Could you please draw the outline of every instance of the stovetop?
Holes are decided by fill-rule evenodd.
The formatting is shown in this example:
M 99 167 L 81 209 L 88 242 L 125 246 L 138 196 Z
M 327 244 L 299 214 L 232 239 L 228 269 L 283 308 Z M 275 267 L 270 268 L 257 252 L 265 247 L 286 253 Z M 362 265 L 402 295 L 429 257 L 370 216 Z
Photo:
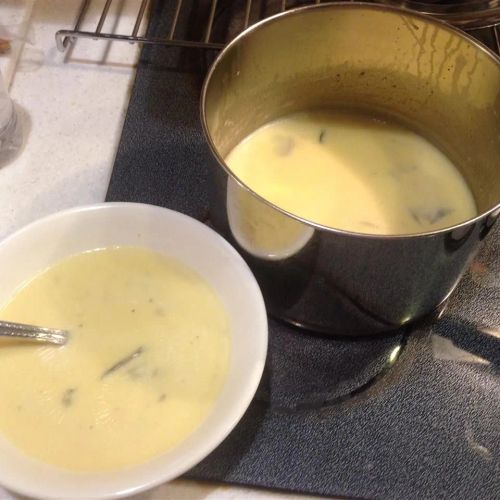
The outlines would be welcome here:
M 211 455 L 188 473 L 187 477 L 335 496 L 379 498 L 495 498 L 500 493 L 500 263 L 498 257 L 500 226 L 496 226 L 446 306 L 432 317 L 389 336 L 357 339 L 331 338 L 298 330 L 270 318 L 269 352 L 265 373 L 253 402 L 237 428 Z M 201 132 L 198 109 L 200 88 L 210 55 L 187 49 L 144 47 L 108 192 L 107 200 L 138 201 L 170 207 L 208 223 L 208 166 L 213 160 Z M 159 37 L 167 30 L 165 9 L 171 9 L 174 2 L 155 3 L 149 33 Z M 191 15 L 196 15 L 196 1 L 192 1 Z

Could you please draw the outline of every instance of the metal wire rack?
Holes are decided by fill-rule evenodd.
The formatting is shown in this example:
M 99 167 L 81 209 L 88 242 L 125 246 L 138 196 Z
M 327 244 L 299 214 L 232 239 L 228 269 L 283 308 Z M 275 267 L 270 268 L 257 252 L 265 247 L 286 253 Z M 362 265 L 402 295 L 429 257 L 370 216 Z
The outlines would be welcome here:
M 141 33 L 141 27 L 147 11 L 151 8 L 155 0 L 137 0 L 137 15 L 132 29 L 127 33 L 119 33 L 104 30 L 113 0 L 105 0 L 93 30 L 82 30 L 84 22 L 93 1 L 98 2 L 98 0 L 83 0 L 73 29 L 64 29 L 56 32 L 56 43 L 59 50 L 63 51 L 78 38 L 124 41 L 134 43 L 207 49 L 222 49 L 227 41 L 216 40 L 214 34 L 214 22 L 217 11 L 224 7 L 219 0 L 209 0 L 200 36 L 179 35 L 179 21 L 188 6 L 188 0 L 170 0 L 172 4 L 171 18 L 167 20 L 169 27 L 167 36 L 160 38 Z M 491 44 L 500 55 L 500 0 L 459 0 L 442 2 L 438 0 L 416 1 L 392 0 L 367 0 L 372 2 L 404 6 L 406 8 L 435 16 L 467 31 L 472 31 L 477 35 L 481 30 L 491 40 Z M 264 9 L 255 7 L 259 0 L 242 0 L 242 9 L 234 35 L 267 16 Z M 282 12 L 295 7 L 323 3 L 322 0 L 306 0 L 302 1 L 284 0 L 274 0 L 275 9 L 273 13 Z

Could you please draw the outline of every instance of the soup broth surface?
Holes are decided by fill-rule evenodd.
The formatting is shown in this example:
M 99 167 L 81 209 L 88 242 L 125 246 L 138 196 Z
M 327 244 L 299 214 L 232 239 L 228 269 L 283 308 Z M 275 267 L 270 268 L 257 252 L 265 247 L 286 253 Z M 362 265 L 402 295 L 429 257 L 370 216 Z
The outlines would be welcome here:
M 425 138 L 400 124 L 361 113 L 331 110 L 294 113 L 269 123 L 253 132 L 230 152 L 226 159 L 228 165 L 238 178 L 254 191 L 277 206 L 295 215 L 329 227 L 362 233 L 383 234 L 407 234 L 431 231 L 457 224 L 475 216 L 477 212 L 473 196 L 461 174 L 445 154 Z
M 141 463 L 172 448 L 195 430 L 210 411 L 221 389 L 228 367 L 230 344 L 228 320 L 223 303 L 209 285 L 195 272 L 179 261 L 143 248 L 120 247 L 82 253 L 68 258 L 54 265 L 24 285 L 0 311 L 1 319 L 69 329 L 71 335 L 65 346 L 55 346 L 0 340 L 0 432 L 20 450 L 44 462 L 76 471 L 103 471 L 126 467 Z

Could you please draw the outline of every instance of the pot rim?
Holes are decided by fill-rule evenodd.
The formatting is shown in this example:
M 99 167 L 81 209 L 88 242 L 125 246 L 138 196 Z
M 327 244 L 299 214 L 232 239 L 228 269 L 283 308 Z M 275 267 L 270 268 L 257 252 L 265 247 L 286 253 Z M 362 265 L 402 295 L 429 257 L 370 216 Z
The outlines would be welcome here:
M 263 197 L 248 186 L 237 176 L 232 171 L 219 153 L 214 143 L 207 123 L 206 110 L 207 92 L 216 68 L 226 55 L 235 46 L 254 32 L 269 24 L 277 22 L 283 17 L 291 17 L 315 9 L 327 9 L 331 10 L 344 8 L 363 9 L 392 12 L 435 25 L 446 30 L 472 44 L 476 49 L 481 51 L 495 63 L 500 71 L 500 57 L 482 43 L 460 29 L 432 16 L 412 11 L 397 6 L 356 1 L 355 2 L 341 1 L 333 3 L 316 4 L 293 8 L 258 21 L 241 32 L 224 47 L 211 65 L 205 77 L 202 89 L 200 103 L 200 112 L 203 131 L 209 146 L 219 165 L 235 183 L 268 206 L 289 217 L 314 229 L 345 236 L 361 238 L 398 240 L 405 239 L 431 237 L 462 229 L 491 215 L 496 218 L 500 213 L 500 200 L 490 208 L 467 220 L 451 226 L 435 230 L 418 233 L 392 234 L 383 234 L 363 233 L 330 227 L 299 216 L 282 208 Z

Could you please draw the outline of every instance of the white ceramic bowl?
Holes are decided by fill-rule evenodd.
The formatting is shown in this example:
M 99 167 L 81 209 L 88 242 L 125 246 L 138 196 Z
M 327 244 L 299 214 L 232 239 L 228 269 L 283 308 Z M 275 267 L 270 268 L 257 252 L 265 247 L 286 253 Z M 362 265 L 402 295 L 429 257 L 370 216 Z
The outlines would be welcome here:
M 232 348 L 230 365 L 225 383 L 211 413 L 194 433 L 172 450 L 142 465 L 118 472 L 81 474 L 57 468 L 27 457 L 0 435 L 0 484 L 25 495 L 47 498 L 105 498 L 126 496 L 149 488 L 179 476 L 204 458 L 227 436 L 245 412 L 256 390 L 262 374 L 267 350 L 267 318 L 261 292 L 251 272 L 239 254 L 220 236 L 200 222 L 179 213 L 155 206 L 127 203 L 107 203 L 63 211 L 30 224 L 0 243 L 0 304 L 4 303 L 18 286 L 52 264 L 69 255 L 96 248 L 117 245 L 131 245 L 142 246 L 175 257 L 197 271 L 214 288 L 225 304 L 232 329 Z

